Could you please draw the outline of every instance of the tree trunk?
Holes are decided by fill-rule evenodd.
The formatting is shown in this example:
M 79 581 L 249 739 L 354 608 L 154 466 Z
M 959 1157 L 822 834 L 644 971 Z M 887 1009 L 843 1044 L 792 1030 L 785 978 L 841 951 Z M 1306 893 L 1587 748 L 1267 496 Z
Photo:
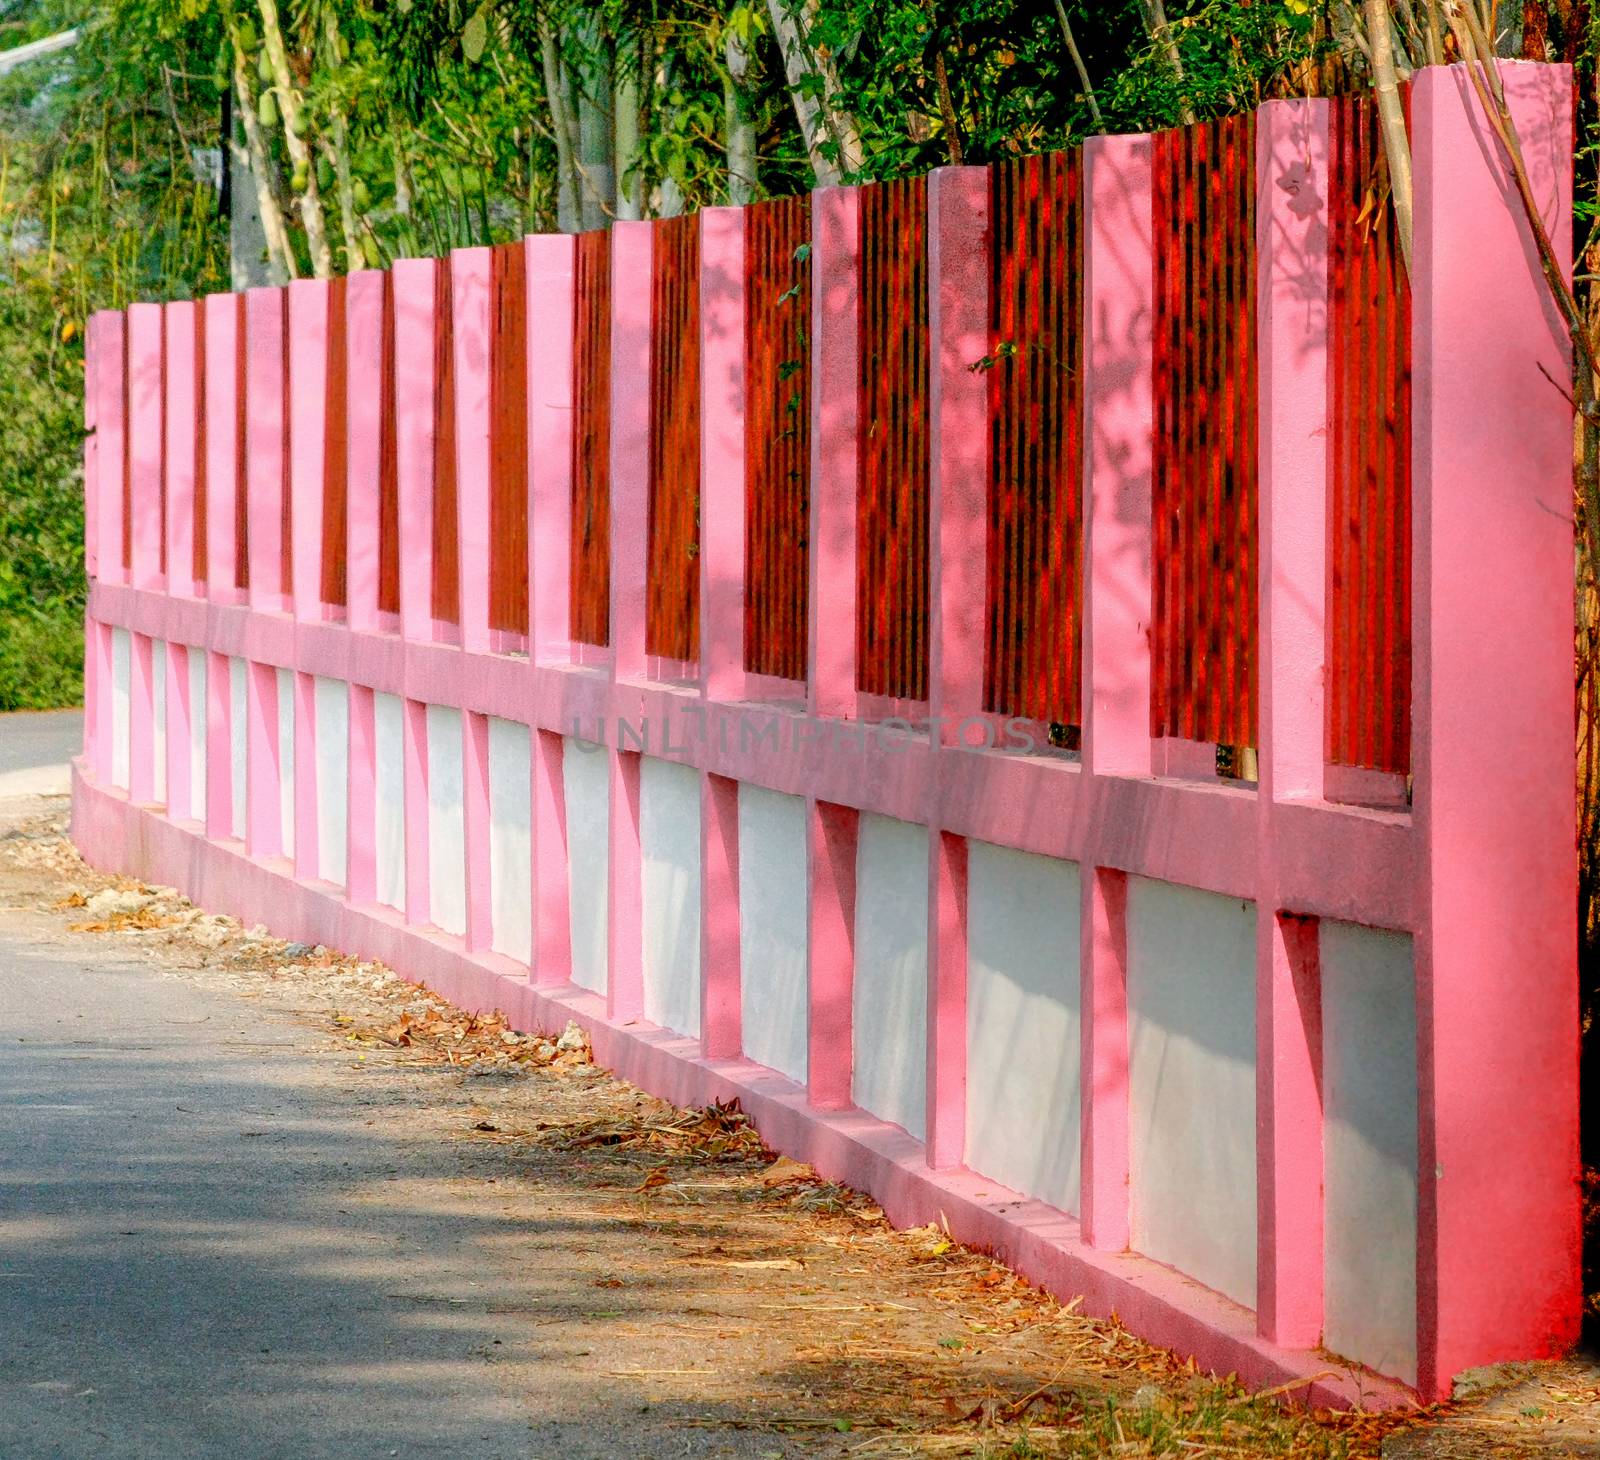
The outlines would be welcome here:
M 245 137 L 243 170 L 253 182 L 257 211 L 265 243 L 270 283 L 280 286 L 298 274 L 284 218 L 273 183 L 275 170 L 261 128 L 243 50 L 238 43 L 236 17 L 230 9 L 226 14 L 233 60 L 233 81 L 236 101 Z M 241 191 L 236 184 L 235 197 Z
M 1410 146 L 1395 68 L 1394 43 L 1387 0 L 1364 0 L 1364 16 L 1373 72 L 1374 86 L 1381 133 L 1390 176 L 1392 201 L 1403 260 L 1409 277 L 1412 262 L 1413 196 Z
M 349 272 L 360 268 L 365 261 L 360 242 L 360 224 L 356 215 L 353 174 L 351 169 L 348 124 L 343 108 L 335 104 L 332 110 L 332 138 L 331 147 L 336 178 L 342 230 L 345 243 L 345 271 Z M 331 66 L 336 70 L 341 63 L 337 14 L 330 5 L 325 11 L 325 30 Z
M 1178 48 L 1165 13 L 1163 0 L 1140 0 L 1147 30 L 1152 40 L 1163 52 L 1175 80 L 1181 88 L 1186 78 Z M 1183 124 L 1191 125 L 1196 121 L 1193 110 L 1186 101 L 1180 104 L 1179 116 Z
M 612 67 L 609 43 L 592 16 L 585 16 L 580 25 L 579 41 L 584 51 L 583 74 L 577 97 L 578 129 L 578 151 L 577 162 L 580 215 L 585 231 L 605 227 L 615 214 L 616 194 Z
M 728 202 L 734 205 L 747 204 L 756 198 L 758 172 L 756 135 L 749 95 L 753 80 L 751 55 L 743 39 L 730 27 L 726 32 L 724 47 L 727 75 L 724 88 L 726 163 Z
M 578 232 L 582 225 L 578 197 L 578 182 L 575 158 L 577 139 L 570 74 L 561 56 L 559 38 L 542 13 L 538 21 L 542 65 L 547 99 L 557 157 L 557 221 L 559 230 L 568 233 Z
M 643 200 L 645 184 L 641 163 L 641 91 L 646 83 L 642 73 L 642 44 L 637 38 L 626 48 L 618 45 L 613 90 L 616 197 L 615 216 L 620 219 L 636 220 L 644 217 Z
M 1076 42 L 1063 0 L 1055 0 L 1055 6 L 1065 43 L 1083 89 L 1083 94 L 1097 130 L 1104 131 L 1104 120 L 1084 61 Z
M 775 34 L 784 61 L 789 90 L 817 185 L 833 185 L 860 172 L 865 155 L 855 119 L 837 100 L 839 85 L 836 69 L 809 44 L 809 23 L 816 14 L 817 0 L 767 0 Z M 808 78 L 816 79 L 807 87 Z
M 286 146 L 297 173 L 304 169 L 305 187 L 299 197 L 299 207 L 314 275 L 319 278 L 331 277 L 332 263 L 324 214 L 312 156 L 302 123 L 302 99 L 294 88 L 276 0 L 256 0 L 262 24 L 264 48 L 273 74 Z

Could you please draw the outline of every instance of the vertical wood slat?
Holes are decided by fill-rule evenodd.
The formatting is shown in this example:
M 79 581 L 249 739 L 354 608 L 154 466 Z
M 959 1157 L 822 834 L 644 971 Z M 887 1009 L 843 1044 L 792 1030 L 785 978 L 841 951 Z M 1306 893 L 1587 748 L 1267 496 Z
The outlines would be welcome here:
M 495 247 L 491 252 L 490 375 L 490 545 L 489 624 L 492 629 L 523 635 L 528 634 L 528 583 L 527 322 L 526 253 L 521 241 Z
M 384 273 L 382 297 L 378 543 L 379 547 L 378 607 L 380 612 L 397 615 L 400 611 L 400 552 L 395 337 L 395 301 L 394 278 L 392 271 Z
M 288 290 L 285 286 L 278 291 L 277 300 L 280 316 L 279 336 L 281 351 L 281 363 L 278 376 L 281 393 L 280 415 L 283 438 L 281 455 L 280 514 L 280 584 L 286 605 L 292 601 L 293 570 L 292 427 L 293 419 Z
M 435 351 L 434 452 L 432 542 L 432 616 L 442 623 L 460 625 L 459 546 L 456 455 L 452 280 L 447 258 L 435 264 Z
M 1155 458 L 1152 488 L 1154 561 L 1152 735 L 1252 747 L 1256 742 L 1257 667 L 1257 462 L 1255 302 L 1254 118 L 1243 115 L 1159 134 L 1154 140 Z
M 861 258 L 859 375 L 860 427 L 857 488 L 858 571 L 857 686 L 864 693 L 909 700 L 926 699 L 928 659 L 928 431 L 929 368 L 925 178 L 919 177 L 866 185 L 861 190 Z
M 576 236 L 575 249 L 573 396 L 574 418 L 570 598 L 570 637 L 577 642 L 604 647 L 609 641 L 609 575 L 610 297 L 611 290 L 609 234 L 602 229 Z
M 1082 439 L 1082 155 L 1073 151 L 995 164 L 990 172 L 992 244 L 990 394 L 991 434 L 984 706 L 991 712 L 1074 726 L 1080 718 L 1081 595 L 1080 591 Z
M 206 411 L 206 359 L 205 304 L 203 299 L 196 301 L 194 312 L 194 416 L 196 435 L 194 466 L 193 508 L 194 516 L 192 573 L 197 594 L 203 592 L 209 576 L 208 535 L 208 477 Z
M 695 213 L 656 222 L 651 257 L 650 464 L 649 468 L 646 647 L 647 653 L 684 662 L 699 656 L 699 537 L 700 403 L 699 217 Z
M 234 295 L 237 314 L 235 334 L 235 536 L 235 588 L 243 593 L 250 587 L 249 518 L 249 498 L 247 460 L 247 440 L 249 373 L 247 368 L 248 334 L 246 323 L 245 293 Z
M 326 341 L 326 380 L 324 421 L 322 555 L 320 580 L 322 601 L 329 606 L 345 607 L 347 603 L 346 549 L 348 486 L 347 456 L 348 438 L 346 295 L 344 276 L 337 276 L 329 281 Z
M 809 575 L 807 534 L 810 492 L 811 369 L 810 198 L 806 195 L 751 205 L 746 211 L 746 538 L 745 668 L 750 672 L 795 680 L 805 680 Z
M 1400 258 L 1386 164 L 1373 103 L 1367 98 L 1339 98 L 1333 104 L 1332 128 L 1330 329 L 1332 372 L 1332 427 L 1329 511 L 1327 756 L 1331 763 L 1403 775 L 1410 771 L 1411 671 L 1411 305 L 1409 281 Z

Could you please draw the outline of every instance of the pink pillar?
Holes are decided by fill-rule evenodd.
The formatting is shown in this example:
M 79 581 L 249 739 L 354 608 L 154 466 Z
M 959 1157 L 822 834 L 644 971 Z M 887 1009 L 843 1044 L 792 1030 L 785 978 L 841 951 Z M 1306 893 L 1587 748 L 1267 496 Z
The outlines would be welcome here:
M 1268 101 L 1257 112 L 1256 204 L 1260 508 L 1260 712 L 1257 925 L 1257 1318 L 1261 1336 L 1293 1348 L 1313 1347 L 1321 1340 L 1323 1275 L 1321 1031 L 1317 924 L 1280 913 L 1276 859 L 1282 802 L 1321 799 L 1324 761 L 1326 474 L 1330 428 L 1328 372 L 1329 105 L 1325 100 Z
M 99 577 L 99 516 L 101 507 L 98 468 L 98 440 L 100 381 L 99 345 L 103 324 L 102 312 L 90 313 L 85 323 L 84 344 L 84 399 L 83 422 L 85 434 L 83 463 L 84 479 L 84 536 L 86 577 L 92 581 Z
M 573 405 L 573 241 L 571 235 L 537 235 L 525 239 L 528 302 L 528 451 L 530 502 L 529 560 L 530 656 L 537 662 L 565 662 L 570 656 L 569 615 Z
M 858 395 L 858 310 L 860 251 L 859 192 L 850 186 L 816 189 L 812 201 L 812 444 L 809 539 L 809 710 L 816 715 L 849 717 L 856 705 L 856 514 Z
M 347 899 L 352 905 L 365 906 L 376 902 L 376 744 L 374 691 L 368 686 L 352 684 L 349 691 L 349 739 L 348 762 L 346 888 Z
M 226 654 L 210 652 L 207 658 L 206 689 L 206 802 L 204 813 L 207 838 L 222 842 L 234 837 L 232 807 L 232 704 L 230 659 Z
M 744 644 L 745 517 L 745 209 L 712 207 L 701 214 L 700 302 L 701 352 L 700 633 L 703 693 L 709 700 L 727 702 L 745 699 Z
M 283 611 L 291 586 L 283 577 L 287 433 L 285 365 L 285 290 L 261 286 L 247 291 L 245 307 L 247 389 L 245 466 L 248 514 L 249 602 L 254 610 Z
M 489 369 L 491 252 L 486 246 L 453 250 L 445 266 L 451 270 L 452 328 L 454 379 L 457 503 L 461 630 L 463 648 L 483 653 L 489 649 L 490 465 L 490 373 Z
M 652 225 L 646 222 L 617 222 L 612 229 L 610 504 L 610 636 L 616 678 L 633 680 L 646 674 L 646 617 L 647 597 Z
M 1578 1124 L 1572 633 L 1571 409 L 1559 384 L 1570 376 L 1570 353 L 1541 278 L 1534 244 L 1464 68 L 1426 67 L 1413 78 L 1412 125 L 1415 164 L 1413 514 L 1415 828 L 1425 850 L 1421 925 L 1415 941 L 1419 1041 L 1418 1386 L 1426 1398 L 1448 1393 L 1451 1376 L 1472 1365 L 1560 1353 L 1577 1338 L 1581 1305 Z M 1563 272 L 1571 269 L 1572 76 L 1569 67 L 1500 63 L 1532 185 Z
M 204 300 L 206 345 L 205 372 L 208 597 L 213 603 L 238 600 L 235 517 L 238 492 L 244 488 L 238 473 L 237 413 L 239 388 L 237 357 L 239 332 L 242 327 L 243 295 L 211 295 Z
M 702 1053 L 709 1058 L 735 1058 L 741 1051 L 741 936 L 739 891 L 738 782 L 709 772 L 701 772 L 701 1025 Z
M 569 876 L 563 772 L 564 740 L 559 733 L 535 728 L 532 733 L 532 891 L 534 956 L 532 974 L 534 982 L 544 987 L 569 982 L 571 975 Z
M 489 756 L 489 717 L 468 711 L 462 714 L 466 910 L 466 947 L 473 952 L 490 950 L 493 942 L 493 908 L 490 856 L 491 794 Z
M 429 788 L 427 706 L 423 703 L 406 698 L 403 702 L 403 737 L 405 828 L 405 921 L 411 925 L 422 926 L 430 922 Z
M 636 751 L 610 750 L 607 1016 L 615 1022 L 628 1023 L 640 1017 L 643 1009 L 642 936 L 641 773 L 643 756 Z
M 432 511 L 434 432 L 435 261 L 424 259 L 398 260 L 393 264 L 397 435 L 397 471 L 399 508 L 401 629 L 405 637 L 414 641 L 432 638 Z
M 154 719 L 155 715 L 153 642 L 147 635 L 130 632 L 129 741 L 129 799 L 135 804 L 144 805 L 156 802 L 155 779 Z
M 936 831 L 930 836 L 929 901 L 929 959 L 926 1088 L 928 1092 L 926 1158 L 931 1169 L 949 1169 L 961 1164 L 964 1154 L 967 1072 L 967 953 L 968 839 L 948 832 Z
M 808 1101 L 814 1108 L 845 1108 L 852 1104 L 855 901 L 859 820 L 857 810 L 807 797 L 808 1002 Z
M 290 419 L 289 426 L 293 614 L 298 621 L 322 620 L 322 555 L 329 301 L 330 286 L 326 280 L 296 280 L 288 286 L 289 374 Z M 300 852 L 297 832 L 296 861 Z
M 379 511 L 382 438 L 383 302 L 385 279 L 380 271 L 362 270 L 346 278 L 347 493 L 346 573 L 347 623 L 353 631 L 372 631 L 377 623 L 380 572 Z
M 938 742 L 956 746 L 960 721 L 982 711 L 985 637 L 989 421 L 988 376 L 969 367 L 989 352 L 988 168 L 950 167 L 935 170 L 928 178 L 931 370 L 930 389 L 931 456 L 930 461 L 930 599 L 934 620 L 930 641 L 930 690 L 934 713 L 943 716 Z
M 96 349 L 96 362 L 99 384 L 97 408 L 96 449 L 98 488 L 97 528 L 99 548 L 99 579 L 105 583 L 121 583 L 128 580 L 123 557 L 124 512 L 123 491 L 127 444 L 126 354 L 127 344 L 127 316 L 117 311 L 102 311 Z
M 247 737 L 246 742 L 246 845 L 248 853 L 255 858 L 279 857 L 283 852 L 278 696 L 278 679 L 276 667 L 251 661 L 246 666 Z
M 204 652 L 168 641 L 165 655 L 165 771 L 167 816 L 174 821 L 186 821 L 193 817 L 191 774 L 191 724 L 195 708 L 191 704 L 189 673 L 189 654 Z
M 311 881 L 326 874 L 320 863 L 318 800 L 319 796 L 315 675 L 297 672 L 293 676 L 294 760 L 293 767 L 293 860 L 296 877 Z
M 85 751 L 93 778 L 102 786 L 110 786 L 113 775 L 112 719 L 113 715 L 112 628 L 89 618 L 86 623 L 85 706 Z
M 1084 1241 L 1094 1249 L 1123 1251 L 1129 1243 L 1129 1056 L 1127 1000 L 1127 874 L 1108 868 L 1081 868 L 1081 1097 L 1080 1222 Z
M 161 587 L 161 547 L 164 524 L 161 503 L 163 403 L 163 316 L 160 304 L 137 302 L 128 308 L 128 429 L 129 493 L 132 518 L 131 549 L 131 582 L 138 588 L 155 589 Z
M 202 385 L 197 376 L 196 343 L 196 304 L 192 301 L 174 301 L 164 307 L 165 523 L 168 592 L 176 596 L 194 597 L 194 549 L 196 458 L 198 437 L 197 406 Z

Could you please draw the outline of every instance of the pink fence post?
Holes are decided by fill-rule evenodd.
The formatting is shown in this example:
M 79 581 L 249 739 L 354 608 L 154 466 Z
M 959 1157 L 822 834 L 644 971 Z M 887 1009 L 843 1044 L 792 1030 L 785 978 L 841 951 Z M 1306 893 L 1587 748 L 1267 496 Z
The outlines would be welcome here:
M 173 821 L 186 821 L 194 816 L 191 779 L 192 717 L 196 709 L 203 715 L 205 706 L 192 706 L 189 673 L 189 655 L 203 651 L 168 641 L 165 655 L 165 774 L 167 815 Z
M 615 677 L 623 680 L 640 678 L 646 673 L 649 442 L 651 398 L 650 366 L 652 223 L 619 221 L 612 227 L 611 406 L 610 459 L 610 631 Z
M 414 926 L 427 925 L 431 917 L 429 843 L 430 839 L 427 705 L 407 698 L 403 703 L 403 763 L 405 820 L 405 921 Z
M 469 651 L 489 651 L 490 574 L 490 370 L 491 251 L 485 247 L 455 249 L 444 264 L 451 272 L 459 576 L 462 646 Z
M 205 380 L 208 599 L 213 603 L 232 603 L 238 601 L 236 522 L 237 495 L 243 487 L 238 470 L 238 376 L 237 355 L 242 318 L 241 295 L 209 295 L 204 302 L 206 343 Z
M 535 728 L 532 733 L 532 891 L 534 956 L 532 974 L 535 983 L 544 987 L 569 982 L 571 975 L 569 872 L 563 769 L 564 741 L 560 733 Z
M 1081 1076 L 1080 1219 L 1084 1242 L 1099 1250 L 1122 1251 L 1128 1246 L 1130 1229 L 1129 1186 L 1129 1059 L 1127 993 L 1127 874 L 1113 869 L 1082 867 L 1080 1063 Z
M 463 819 L 466 873 L 466 948 L 475 952 L 488 951 L 493 945 L 493 909 L 491 865 L 491 806 L 488 716 L 466 711 L 462 715 Z
M 738 781 L 703 771 L 701 775 L 701 1051 L 706 1058 L 734 1058 L 741 1050 L 741 937 L 739 891 Z
M 293 863 L 296 876 L 303 880 L 313 880 L 327 875 L 320 863 L 318 759 L 317 752 L 318 725 L 316 712 L 315 675 L 296 671 L 292 676 L 294 740 L 293 787 Z
M 857 810 L 807 797 L 808 1006 L 808 1101 L 818 1109 L 844 1109 L 852 1103 L 853 1047 L 853 988 L 855 973 L 855 904 L 859 818 Z
M 232 712 L 231 669 L 229 657 L 223 653 L 208 652 L 206 669 L 206 801 L 204 812 L 206 836 L 213 841 L 225 841 L 234 837 L 232 788 Z
M 89 314 L 85 323 L 84 338 L 84 396 L 83 425 L 85 433 L 83 462 L 84 482 L 84 541 L 86 577 L 92 581 L 99 576 L 99 516 L 100 510 L 98 464 L 98 408 L 101 386 L 99 368 L 99 344 L 102 327 L 102 312 Z M 87 697 L 89 686 L 86 681 L 86 706 L 93 707 Z
M 1257 905 L 1257 1319 L 1261 1336 L 1289 1347 L 1314 1347 L 1323 1328 L 1323 1257 L 1321 1031 L 1317 923 L 1280 913 L 1276 851 L 1282 833 L 1279 804 L 1321 799 L 1323 789 L 1327 470 L 1330 429 L 1328 312 L 1330 108 L 1325 99 L 1267 101 L 1257 112 L 1256 185 L 1260 526 L 1260 716 Z
M 168 592 L 176 596 L 193 597 L 197 588 L 194 577 L 195 494 L 198 427 L 197 406 L 202 385 L 197 374 L 196 343 L 197 305 L 192 301 L 174 301 L 164 307 L 165 529 Z
M 927 1034 L 927 1122 L 926 1159 L 930 1168 L 938 1170 L 960 1166 L 964 1155 L 967 1075 L 967 981 L 968 959 L 967 916 L 969 843 L 965 837 L 936 829 L 929 838 L 929 964 Z
M 163 347 L 163 316 L 160 304 L 138 303 L 130 305 L 127 316 L 128 368 L 128 430 L 129 494 L 131 513 L 131 581 L 136 588 L 155 589 L 161 586 L 161 548 L 164 524 L 162 511 Z
M 706 209 L 701 215 L 700 270 L 701 380 L 700 590 L 702 694 L 711 701 L 734 702 L 746 698 L 744 663 L 745 496 L 745 209 L 728 207 Z
M 322 617 L 323 522 L 329 304 L 330 283 L 323 279 L 296 280 L 288 285 L 289 428 L 293 613 L 297 621 L 318 622 Z
M 618 1023 L 629 1023 L 641 1017 L 643 1006 L 641 803 L 642 753 L 613 748 L 608 754 L 610 774 L 607 975 L 607 1017 Z
M 386 278 L 380 271 L 364 270 L 349 274 L 346 283 L 347 495 L 346 575 L 347 622 L 353 631 L 373 631 L 378 621 L 380 562 L 380 511 L 383 392 L 383 299 Z
M 374 691 L 370 687 L 352 683 L 349 692 L 349 737 L 346 824 L 347 828 L 346 895 L 352 906 L 365 906 L 376 902 L 377 872 L 376 832 L 376 736 Z
M 1418 1386 L 1426 1399 L 1449 1393 L 1451 1376 L 1473 1365 L 1560 1353 L 1577 1338 L 1581 1307 L 1572 634 L 1571 409 L 1563 390 L 1572 362 L 1514 186 L 1463 66 L 1422 68 L 1411 83 L 1416 215 L 1413 269 L 1414 823 L 1425 850 L 1421 924 L 1415 943 L 1419 1041 Z M 1499 63 L 1532 185 L 1563 273 L 1571 270 L 1572 73 L 1568 67 Z
M 246 666 L 247 736 L 246 741 L 246 849 L 254 858 L 274 858 L 283 855 L 280 746 L 279 739 L 278 676 L 275 666 L 251 661 Z
M 99 579 L 106 583 L 121 583 L 127 581 L 123 552 L 125 524 L 123 491 L 127 444 L 126 354 L 127 346 L 127 317 L 119 311 L 101 312 L 96 351 L 98 382 L 96 449 L 98 488 L 97 530 Z
M 255 610 L 283 611 L 291 586 L 283 576 L 287 436 L 285 362 L 285 290 L 274 286 L 249 289 L 245 305 L 247 391 L 245 470 L 247 485 L 249 582 L 249 604 Z
M 528 385 L 529 418 L 528 441 L 530 658 L 535 662 L 565 662 L 570 656 L 569 616 L 573 426 L 574 246 L 572 235 L 539 235 L 526 238 Z
M 435 261 L 424 259 L 400 259 L 393 264 L 397 473 L 399 508 L 401 626 L 404 637 L 413 641 L 432 639 L 432 500 L 433 494 L 435 354 Z
M 156 802 L 154 729 L 155 697 L 153 641 L 145 634 L 131 633 L 129 661 L 129 800 L 138 806 Z
M 856 521 L 860 235 L 860 192 L 851 186 L 816 189 L 812 201 L 812 448 L 809 535 L 808 707 L 814 715 L 850 717 L 856 708 Z

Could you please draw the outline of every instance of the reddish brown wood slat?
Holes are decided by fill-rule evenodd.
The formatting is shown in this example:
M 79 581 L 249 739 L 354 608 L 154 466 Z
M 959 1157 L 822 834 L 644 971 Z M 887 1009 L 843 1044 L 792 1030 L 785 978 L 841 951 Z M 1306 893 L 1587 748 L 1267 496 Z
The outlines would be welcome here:
M 494 247 L 491 257 L 490 428 L 490 542 L 489 627 L 524 636 L 528 631 L 528 519 L 526 274 L 524 246 L 519 242 Z
M 449 259 L 435 262 L 435 377 L 432 527 L 432 614 L 435 620 L 458 626 L 460 620 L 459 549 L 453 337 L 453 293 Z
M 927 698 L 928 602 L 928 323 L 925 178 L 918 177 L 864 186 L 861 190 L 861 283 L 859 293 L 859 405 L 857 536 L 858 549 L 857 686 L 863 692 L 907 701 Z
M 650 654 L 684 662 L 698 659 L 700 410 L 699 216 L 691 214 L 655 222 L 652 237 L 648 539 L 646 590 L 646 649 Z
M 989 387 L 991 424 L 984 705 L 991 712 L 1068 725 L 1079 723 L 1081 495 L 1082 225 L 1080 153 L 1053 153 L 994 165 L 991 171 L 991 335 Z
M 1163 133 L 1155 138 L 1154 231 L 1154 329 L 1153 613 L 1151 733 L 1234 746 L 1253 746 L 1256 739 L 1257 590 L 1256 586 L 1257 520 L 1254 160 L 1254 117 L 1242 116 Z
M 347 602 L 346 545 L 348 488 L 347 463 L 348 432 L 346 298 L 345 278 L 337 275 L 329 284 L 326 342 L 321 583 L 322 602 L 343 608 Z
M 574 641 L 604 647 L 609 641 L 609 469 L 611 274 L 609 232 L 598 230 L 578 235 L 575 241 L 575 287 L 573 479 L 569 605 L 570 633 Z
M 1332 763 L 1404 775 L 1410 770 L 1411 662 L 1411 419 L 1411 305 L 1409 284 L 1399 253 L 1387 168 L 1372 99 L 1352 96 L 1334 100 L 1331 197 L 1330 342 L 1332 389 L 1329 512 L 1327 757 Z
M 398 486 L 394 275 L 385 272 L 382 300 L 380 391 L 380 435 L 378 531 L 379 551 L 378 607 L 381 612 L 398 615 L 400 608 L 399 490 Z
M 746 393 L 745 408 L 746 532 L 745 667 L 749 672 L 796 680 L 806 679 L 811 387 L 810 198 L 803 196 L 755 204 L 746 209 Z

